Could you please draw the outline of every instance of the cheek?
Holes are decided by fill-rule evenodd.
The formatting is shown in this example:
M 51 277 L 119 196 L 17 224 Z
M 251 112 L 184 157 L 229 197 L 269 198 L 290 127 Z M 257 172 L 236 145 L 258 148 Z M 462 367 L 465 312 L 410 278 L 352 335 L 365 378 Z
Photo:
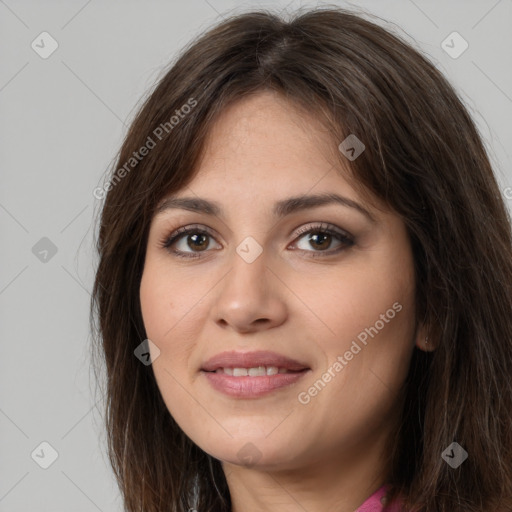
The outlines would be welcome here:
M 377 261 L 370 265 L 360 264 L 341 267 L 338 273 L 331 273 L 315 277 L 314 281 L 298 278 L 293 285 L 294 292 L 302 298 L 308 310 L 307 315 L 318 328 L 318 333 L 325 342 L 332 339 L 332 344 L 343 346 L 344 340 L 349 342 L 359 334 L 377 323 L 377 330 L 388 333 L 399 328 L 405 318 L 411 319 L 414 315 L 414 289 L 413 274 L 405 267 L 398 268 L 392 263 Z
M 414 263 L 405 238 L 402 246 L 382 244 L 380 251 L 368 251 L 359 253 L 349 264 L 342 266 L 338 275 L 332 273 L 315 281 L 315 289 L 324 291 L 306 294 L 306 288 L 299 289 L 296 294 L 308 297 L 308 306 L 320 320 L 317 341 L 319 347 L 326 355 L 326 371 L 341 355 L 347 361 L 331 389 L 341 392 L 340 386 L 345 388 L 344 392 L 360 397 L 364 392 L 373 393 L 377 387 L 398 390 L 406 376 L 414 344 L 415 314 L 414 291 Z
M 142 315 L 148 337 L 160 341 L 163 345 L 176 336 L 176 330 L 182 330 L 189 320 L 189 316 L 193 316 L 200 298 L 200 287 L 190 285 L 193 281 L 192 276 L 178 272 L 169 263 L 164 256 L 148 254 L 141 280 L 139 293 Z M 174 329 L 175 325 L 180 328 Z
M 142 315 L 147 337 L 159 348 L 159 356 L 154 358 L 151 367 L 163 400 L 172 415 L 178 422 L 185 421 L 190 421 L 187 411 L 192 410 L 193 405 L 183 386 L 188 378 L 190 352 L 193 348 L 194 343 L 189 343 L 189 337 L 184 334 L 187 317 L 187 301 L 181 292 L 176 294 L 177 283 L 165 277 L 165 268 L 154 259 L 147 259 L 140 285 L 140 299 Z M 190 333 L 191 339 L 195 333 Z
M 153 271 L 153 266 L 146 264 L 141 280 L 140 291 L 140 301 L 143 320 L 148 338 L 154 340 L 161 340 L 165 331 L 165 327 L 169 320 L 168 315 L 173 311 L 172 304 L 168 304 L 171 295 L 166 293 L 166 288 L 160 280 L 156 279 L 157 273 Z
M 147 337 L 159 347 L 160 355 L 153 364 L 155 374 L 161 373 L 164 367 L 173 373 L 183 374 L 188 371 L 190 355 L 193 351 L 199 337 L 198 333 L 202 327 L 203 317 L 206 311 L 201 300 L 205 290 L 198 286 L 191 287 L 191 276 L 178 275 L 175 270 L 171 275 L 169 271 L 170 267 L 168 263 L 153 256 L 146 261 L 139 290 L 142 315 Z
M 393 416 L 392 411 L 407 374 L 414 345 L 413 338 L 415 326 L 413 292 L 407 279 L 400 284 L 396 279 L 389 278 L 375 282 L 370 274 L 353 275 L 325 301 L 325 309 L 320 309 L 322 318 L 334 333 L 317 340 L 319 348 L 326 354 L 326 364 L 319 368 L 315 376 L 302 387 L 301 403 L 310 401 L 305 407 L 312 422 L 312 430 L 321 429 L 333 438 L 350 439 L 354 442 L 363 442 L 365 436 L 374 435 Z
M 159 357 L 153 363 L 153 369 L 158 379 L 165 377 L 164 368 L 174 374 L 178 368 L 180 372 L 187 370 L 184 352 L 187 348 L 189 338 L 193 337 L 194 333 L 187 334 L 190 318 L 194 316 L 194 310 L 190 308 L 186 289 L 181 289 L 175 277 L 171 280 L 170 276 L 166 276 L 164 267 L 150 260 L 145 266 L 140 285 L 140 302 L 143 321 L 147 337 L 157 346 L 160 351 Z

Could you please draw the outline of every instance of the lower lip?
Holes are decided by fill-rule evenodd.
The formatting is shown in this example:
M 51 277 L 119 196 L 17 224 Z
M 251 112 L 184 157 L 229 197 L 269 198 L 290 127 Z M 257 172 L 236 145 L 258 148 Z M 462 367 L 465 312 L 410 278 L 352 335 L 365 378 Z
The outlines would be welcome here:
M 213 388 L 231 397 L 244 398 L 256 398 L 267 394 L 278 389 L 291 385 L 303 378 L 310 370 L 308 369 L 300 372 L 287 373 L 268 376 L 257 376 L 253 377 L 249 376 L 236 377 L 223 373 L 201 371 L 206 377 Z

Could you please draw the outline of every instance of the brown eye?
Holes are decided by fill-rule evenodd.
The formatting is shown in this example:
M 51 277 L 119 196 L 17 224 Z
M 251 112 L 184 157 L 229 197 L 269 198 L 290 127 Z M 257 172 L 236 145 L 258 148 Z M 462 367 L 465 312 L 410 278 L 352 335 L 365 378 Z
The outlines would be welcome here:
M 198 249 L 202 251 L 206 249 L 208 245 L 208 235 L 202 234 L 193 234 L 191 235 L 187 235 L 186 239 L 188 247 L 192 249 Z
M 330 255 L 335 254 L 348 247 L 354 245 L 354 240 L 347 234 L 325 224 L 314 226 L 308 226 L 301 228 L 297 234 L 300 235 L 294 244 L 299 250 L 310 253 L 313 257 Z M 337 248 L 332 249 L 332 244 L 338 242 Z M 302 247 L 298 244 L 302 242 Z
M 323 250 L 328 249 L 332 241 L 332 235 L 324 233 L 310 233 L 309 236 L 308 241 L 311 245 L 313 247 Z
M 202 228 L 195 226 L 187 226 L 178 229 L 172 233 L 161 242 L 161 246 L 167 249 L 168 251 L 177 256 L 187 258 L 199 257 L 201 252 L 206 252 L 210 245 L 210 242 L 214 239 L 211 233 Z

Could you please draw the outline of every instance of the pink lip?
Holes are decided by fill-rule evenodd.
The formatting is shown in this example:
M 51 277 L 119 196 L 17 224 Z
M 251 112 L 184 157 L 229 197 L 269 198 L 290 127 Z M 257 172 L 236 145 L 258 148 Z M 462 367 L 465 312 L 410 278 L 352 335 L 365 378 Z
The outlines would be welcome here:
M 306 369 L 295 373 L 286 373 L 267 376 L 252 376 L 235 377 L 222 373 L 210 372 L 202 371 L 201 373 L 206 377 L 213 388 L 229 396 L 239 398 L 257 398 L 278 389 L 295 383 L 311 370 Z
M 209 359 L 202 365 L 201 370 L 208 372 L 213 372 L 219 368 L 229 367 L 248 368 L 262 366 L 275 366 L 279 368 L 285 368 L 294 371 L 298 371 L 308 369 L 308 366 L 290 358 L 274 352 L 268 351 L 238 352 L 236 351 L 226 351 L 218 354 Z
M 260 351 L 246 352 L 228 351 L 216 355 L 206 361 L 201 368 L 201 373 L 206 377 L 213 388 L 229 396 L 239 398 L 257 398 L 280 388 L 291 385 L 299 380 L 310 371 L 307 365 L 283 355 L 269 351 Z M 237 377 L 223 373 L 216 373 L 215 370 L 222 368 L 250 368 L 260 366 L 274 366 L 280 368 L 285 368 L 296 373 L 280 373 L 273 375 L 253 377 L 249 376 Z

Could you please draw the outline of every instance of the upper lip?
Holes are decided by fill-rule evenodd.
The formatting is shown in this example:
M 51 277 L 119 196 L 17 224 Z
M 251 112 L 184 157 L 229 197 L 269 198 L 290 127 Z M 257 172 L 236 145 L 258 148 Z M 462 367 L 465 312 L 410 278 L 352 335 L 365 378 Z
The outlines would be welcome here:
M 269 351 L 257 351 L 247 352 L 227 351 L 218 354 L 209 359 L 202 365 L 201 370 L 208 371 L 214 371 L 220 368 L 250 368 L 262 366 L 274 366 L 280 368 L 285 368 L 294 371 L 298 371 L 309 368 L 307 366 L 298 361 L 277 353 Z

